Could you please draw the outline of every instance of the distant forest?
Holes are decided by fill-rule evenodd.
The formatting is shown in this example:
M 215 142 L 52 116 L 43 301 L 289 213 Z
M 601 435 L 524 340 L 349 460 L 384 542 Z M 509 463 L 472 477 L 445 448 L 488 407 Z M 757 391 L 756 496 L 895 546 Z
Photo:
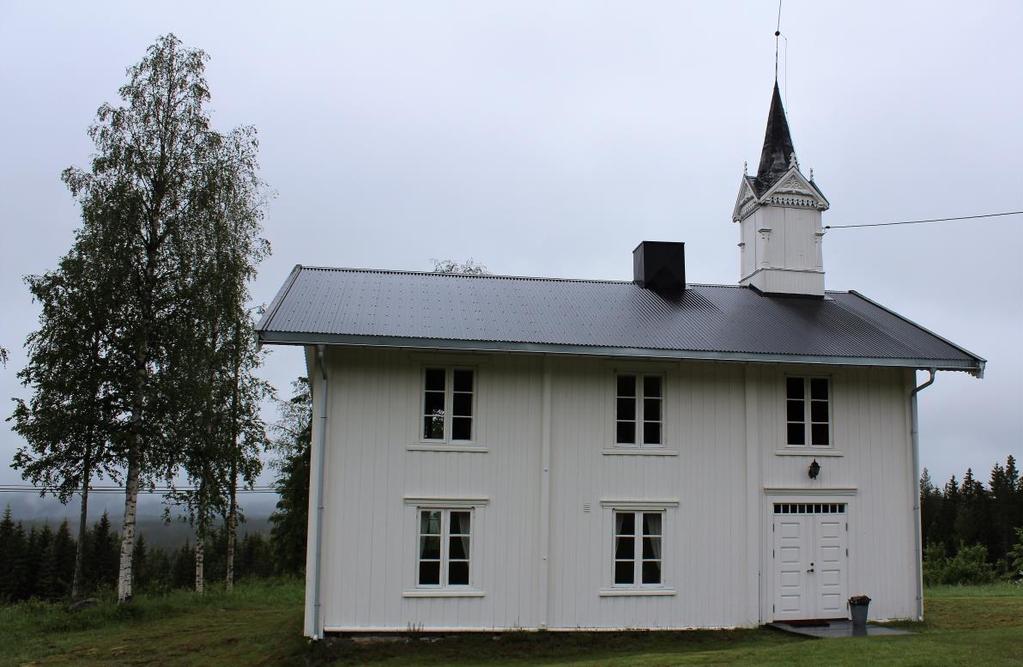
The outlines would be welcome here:
M 21 522 L 15 522 L 8 507 L 0 520 L 0 561 L 4 566 L 0 571 L 0 601 L 11 602 L 30 599 L 59 600 L 70 598 L 77 541 L 65 519 L 54 531 L 48 524 L 26 526 Z M 149 546 L 141 534 L 135 541 L 134 562 L 137 589 L 143 593 L 158 593 L 174 589 L 195 587 L 195 546 L 189 541 L 174 549 Z M 114 590 L 117 580 L 120 539 L 105 512 L 86 533 L 83 563 L 83 594 L 94 595 Z M 263 577 L 289 573 L 276 567 L 269 539 L 260 532 L 240 535 L 235 562 L 236 578 Z M 227 539 L 225 530 L 215 528 L 207 538 L 205 556 L 208 576 L 222 580 L 225 576 Z
M 954 476 L 939 488 L 933 483 L 925 467 L 920 479 L 922 537 L 924 545 L 924 577 L 927 584 L 964 584 L 989 582 L 999 578 L 1023 579 L 1023 482 L 1014 457 L 1009 455 L 1004 466 L 996 462 L 985 486 L 969 468 L 960 482 Z

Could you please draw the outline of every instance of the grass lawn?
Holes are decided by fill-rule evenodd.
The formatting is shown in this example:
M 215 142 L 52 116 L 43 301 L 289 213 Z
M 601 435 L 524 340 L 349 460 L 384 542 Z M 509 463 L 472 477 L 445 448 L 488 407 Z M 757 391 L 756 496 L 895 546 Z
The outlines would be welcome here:
M 97 607 L 73 613 L 56 604 L 32 603 L 0 608 L 0 665 L 197 665 L 414 664 L 437 665 L 499 663 L 511 664 L 646 665 L 750 663 L 795 665 L 883 663 L 901 665 L 1023 665 L 1023 587 L 1005 584 L 973 587 L 945 587 L 929 589 L 926 595 L 926 622 L 898 624 L 919 633 L 913 636 L 815 640 L 798 638 L 767 629 L 719 631 L 628 633 L 514 633 L 499 635 L 466 635 L 450 638 L 403 638 L 399 641 L 360 643 L 340 638 L 311 647 L 301 636 L 302 583 L 284 580 L 240 584 L 231 596 L 216 590 L 199 599 L 187 592 L 140 597 L 130 607 L 120 608 L 106 599 Z

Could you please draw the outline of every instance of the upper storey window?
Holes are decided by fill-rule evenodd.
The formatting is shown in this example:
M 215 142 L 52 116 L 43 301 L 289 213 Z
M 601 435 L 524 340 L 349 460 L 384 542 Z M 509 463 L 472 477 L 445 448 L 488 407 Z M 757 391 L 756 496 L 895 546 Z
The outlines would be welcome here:
M 663 376 L 655 374 L 617 374 L 616 379 L 615 424 L 616 430 L 616 444 L 620 446 L 661 446 L 663 442 Z
M 475 374 L 474 369 L 462 368 L 425 368 L 423 376 L 423 416 L 422 436 L 424 440 L 444 442 L 469 442 L 473 440 L 474 430 Z
M 825 447 L 832 446 L 830 398 L 831 391 L 829 377 L 795 377 L 791 376 L 786 378 L 786 398 L 787 444 L 791 446 L 809 446 Z

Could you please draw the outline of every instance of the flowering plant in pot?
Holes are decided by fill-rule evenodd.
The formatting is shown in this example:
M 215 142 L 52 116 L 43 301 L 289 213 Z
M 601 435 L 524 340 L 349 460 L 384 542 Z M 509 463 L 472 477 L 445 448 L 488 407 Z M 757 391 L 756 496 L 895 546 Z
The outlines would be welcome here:
M 867 595 L 859 594 L 849 598 L 848 602 L 851 613 L 854 628 L 865 628 L 866 624 L 869 604 L 871 600 Z

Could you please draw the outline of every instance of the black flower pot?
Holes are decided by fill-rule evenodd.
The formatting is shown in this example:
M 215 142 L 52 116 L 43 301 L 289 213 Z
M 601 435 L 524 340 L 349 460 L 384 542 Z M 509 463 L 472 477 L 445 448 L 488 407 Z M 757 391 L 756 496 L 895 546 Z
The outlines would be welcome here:
M 870 598 L 866 596 L 855 596 L 849 599 L 849 604 L 852 620 L 853 630 L 865 630 L 867 621 Z

